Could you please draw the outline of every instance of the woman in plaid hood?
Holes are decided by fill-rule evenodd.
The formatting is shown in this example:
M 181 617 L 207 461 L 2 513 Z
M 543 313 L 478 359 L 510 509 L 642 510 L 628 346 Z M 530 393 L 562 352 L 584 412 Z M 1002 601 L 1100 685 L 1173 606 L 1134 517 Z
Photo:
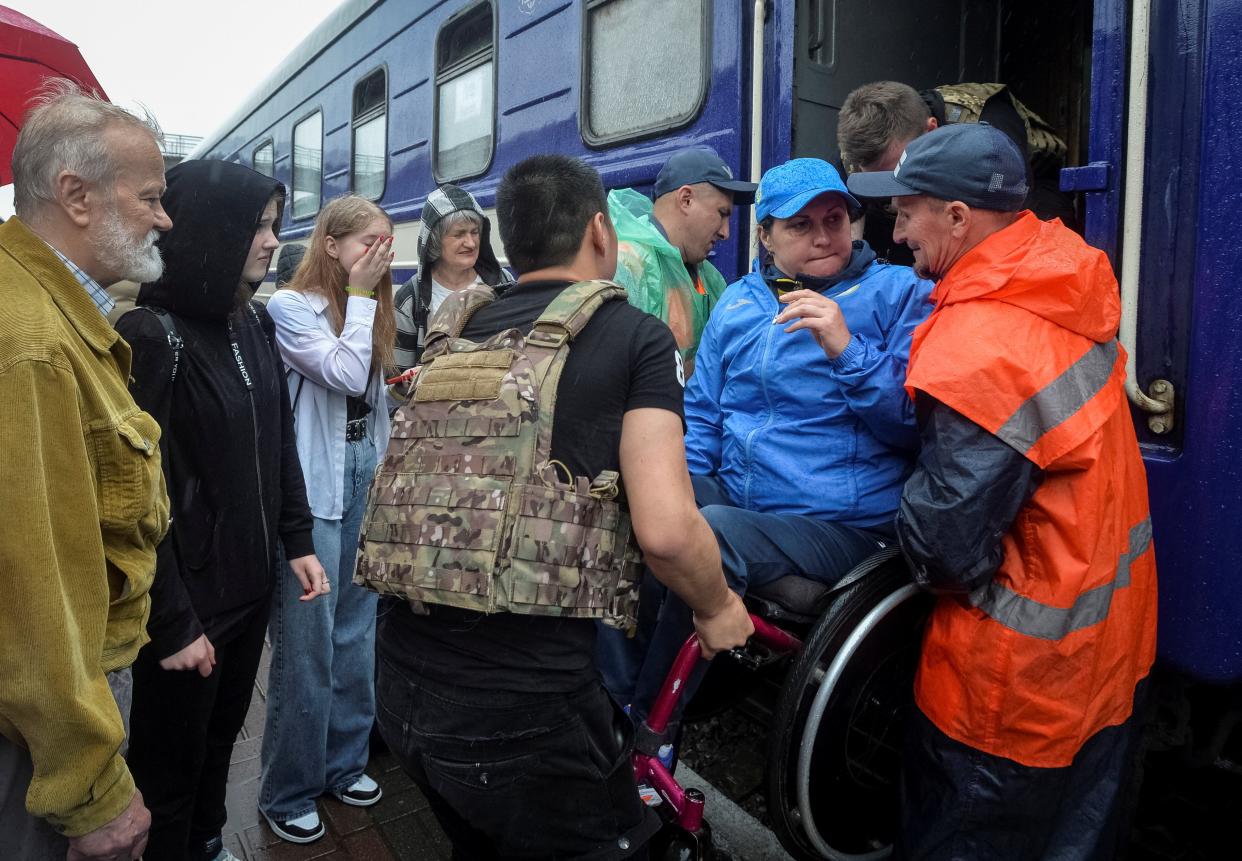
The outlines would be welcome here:
M 419 270 L 397 293 L 394 300 L 397 325 L 395 362 L 402 372 L 418 363 L 430 319 L 444 299 L 453 292 L 475 284 L 486 284 L 501 292 L 515 280 L 499 263 L 490 241 L 491 225 L 475 198 L 468 192 L 452 184 L 444 184 L 428 195 L 422 213 L 422 226 L 418 243 Z

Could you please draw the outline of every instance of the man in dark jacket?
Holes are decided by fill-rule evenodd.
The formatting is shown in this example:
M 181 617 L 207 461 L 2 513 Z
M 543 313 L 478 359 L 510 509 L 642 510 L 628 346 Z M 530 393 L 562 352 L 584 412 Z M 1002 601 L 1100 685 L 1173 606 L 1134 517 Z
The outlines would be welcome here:
M 995 127 L 953 124 L 912 141 L 891 173 L 855 173 L 848 183 L 854 193 L 893 197 L 897 213 L 895 240 L 910 245 L 919 273 L 936 279 L 935 310 L 913 335 L 906 386 L 917 407 L 922 444 L 918 463 L 903 492 L 895 528 L 916 582 L 939 596 L 925 631 L 903 771 L 901 825 L 893 856 L 903 860 L 1089 861 L 1113 857 L 1133 729 L 1133 704 L 1155 656 L 1156 576 L 1145 474 L 1124 389 L 1126 356 L 1116 339 L 1120 310 L 1117 286 L 1105 255 L 1058 222 L 1042 222 L 1023 208 L 1028 189 L 1020 150 Z
M 150 641 L 135 663 L 130 765 L 154 815 L 147 858 L 215 859 L 220 853 L 231 747 L 246 715 L 263 643 L 280 542 L 310 599 L 327 587 L 311 541 L 311 519 L 293 435 L 292 418 L 270 317 L 251 297 L 274 252 L 285 189 L 277 182 L 236 164 L 192 160 L 169 170 L 163 204 L 178 222 L 158 243 L 165 262 L 164 276 L 140 290 L 139 305 L 116 324 L 133 349 L 132 388 L 135 399 L 161 424 L 163 461 L 175 523 L 159 550 L 149 626 Z

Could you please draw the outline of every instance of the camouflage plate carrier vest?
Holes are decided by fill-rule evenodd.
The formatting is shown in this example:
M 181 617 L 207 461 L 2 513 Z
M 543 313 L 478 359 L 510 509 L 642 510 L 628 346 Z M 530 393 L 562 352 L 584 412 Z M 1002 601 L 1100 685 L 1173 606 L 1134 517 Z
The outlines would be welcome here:
M 490 287 L 470 287 L 446 299 L 431 328 L 411 399 L 395 413 L 390 444 L 370 489 L 362 529 L 354 583 L 408 599 L 416 611 L 427 612 L 424 603 L 442 604 L 486 613 L 505 612 L 600 619 L 614 627 L 633 628 L 641 565 L 629 518 L 618 501 L 620 475 L 608 470 L 593 478 L 573 477 L 550 453 L 557 387 L 572 341 L 604 302 L 627 297 L 623 288 L 606 280 L 572 284 L 550 303 L 528 334 L 510 328 L 478 344 L 459 337 L 472 313 L 496 298 Z
M 1044 119 L 1024 105 L 1003 83 L 962 83 L 951 85 L 943 85 L 935 88 L 945 101 L 945 118 L 947 123 L 978 123 L 986 101 L 1005 91 L 1026 126 L 1028 146 L 1032 163 L 1050 162 L 1059 165 L 1064 163 L 1068 147 Z

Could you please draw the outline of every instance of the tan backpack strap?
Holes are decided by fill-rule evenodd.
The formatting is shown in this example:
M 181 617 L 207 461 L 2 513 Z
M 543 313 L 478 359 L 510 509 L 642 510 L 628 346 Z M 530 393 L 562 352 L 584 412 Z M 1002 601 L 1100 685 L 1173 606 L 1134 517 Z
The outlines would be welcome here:
M 476 284 L 453 293 L 445 299 L 431 320 L 422 357 L 424 362 L 438 355 L 446 350 L 449 342 L 459 337 L 473 313 L 481 307 L 495 300 L 496 296 L 494 290 L 488 285 Z
M 594 280 L 575 283 L 564 289 L 547 307 L 534 324 L 526 340 L 530 344 L 556 349 L 573 339 L 585 326 L 595 312 L 606 302 L 627 297 L 625 289 L 612 281 Z

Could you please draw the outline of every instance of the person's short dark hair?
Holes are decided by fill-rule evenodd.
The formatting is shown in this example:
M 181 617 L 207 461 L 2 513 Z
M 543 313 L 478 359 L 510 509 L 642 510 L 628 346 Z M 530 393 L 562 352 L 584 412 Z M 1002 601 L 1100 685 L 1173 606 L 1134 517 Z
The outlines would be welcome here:
M 520 273 L 569 264 L 576 256 L 587 226 L 596 213 L 607 212 L 606 195 L 598 172 L 579 159 L 555 154 L 531 156 L 509 169 L 503 177 L 496 194 L 498 229 L 509 263 Z
M 842 105 L 838 119 L 838 144 L 845 167 L 851 174 L 881 159 L 893 140 L 908 141 L 924 133 L 931 112 L 921 95 L 911 86 L 895 81 L 878 81 L 860 86 L 849 94 Z
M 282 247 L 278 258 L 275 283 L 277 289 L 284 287 L 292 280 L 294 273 L 304 257 L 306 250 L 306 245 L 298 243 L 290 243 Z

